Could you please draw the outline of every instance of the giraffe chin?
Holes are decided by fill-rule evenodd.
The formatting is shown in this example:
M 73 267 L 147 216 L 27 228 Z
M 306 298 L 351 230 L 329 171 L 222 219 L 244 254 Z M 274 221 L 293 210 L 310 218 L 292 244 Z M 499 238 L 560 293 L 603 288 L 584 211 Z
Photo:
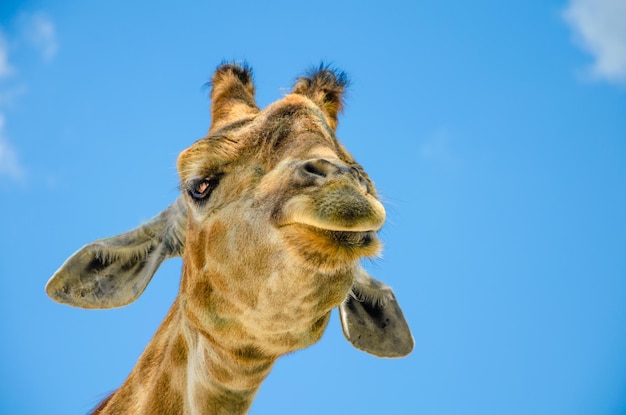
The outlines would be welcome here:
M 280 227 L 281 234 L 289 252 L 304 265 L 313 269 L 328 272 L 333 272 L 352 267 L 356 261 L 363 257 L 374 257 L 382 250 L 382 245 L 375 231 L 371 230 L 361 231 L 333 230 L 300 223 L 293 223 Z

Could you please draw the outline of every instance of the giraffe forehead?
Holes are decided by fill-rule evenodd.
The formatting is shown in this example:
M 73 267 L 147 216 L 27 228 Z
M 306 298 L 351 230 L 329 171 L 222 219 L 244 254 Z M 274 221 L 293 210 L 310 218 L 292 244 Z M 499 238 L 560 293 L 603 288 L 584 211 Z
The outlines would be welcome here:
M 313 146 L 326 146 L 333 149 L 338 148 L 338 142 L 324 115 L 317 105 L 307 98 L 299 95 L 290 94 L 281 100 L 270 105 L 254 117 L 243 120 L 238 120 L 224 128 L 229 131 L 228 136 L 224 141 L 228 145 L 233 142 L 240 141 L 241 151 L 247 155 L 265 155 L 274 158 L 291 155 L 295 152 L 305 152 Z
M 260 162 L 268 167 L 272 167 L 285 158 L 290 157 L 298 158 L 309 157 L 330 157 L 337 158 L 349 163 L 354 163 L 351 157 L 339 143 L 319 108 L 307 98 L 293 95 L 289 95 L 283 99 L 271 105 L 258 114 L 238 119 L 212 132 L 206 137 L 197 141 L 190 147 L 181 153 L 178 160 L 179 173 L 183 182 L 191 178 L 206 176 L 226 165 L 232 163 Z

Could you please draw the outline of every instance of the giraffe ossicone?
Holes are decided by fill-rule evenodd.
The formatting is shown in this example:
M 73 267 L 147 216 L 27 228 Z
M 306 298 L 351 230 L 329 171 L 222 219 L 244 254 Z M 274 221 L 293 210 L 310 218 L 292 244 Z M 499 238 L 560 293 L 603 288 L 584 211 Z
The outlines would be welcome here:
M 153 413 L 218 414 L 246 414 L 257 391 L 278 357 L 318 342 L 324 332 L 332 309 L 338 307 L 344 335 L 357 348 L 380 357 L 400 357 L 412 352 L 413 338 L 392 289 L 368 275 L 359 262 L 361 258 L 376 256 L 382 248 L 377 235 L 385 220 L 385 211 L 366 172 L 337 140 L 336 129 L 347 77 L 341 72 L 322 67 L 298 79 L 291 93 L 262 110 L 255 103 L 251 69 L 230 63 L 219 66 L 212 78 L 211 103 L 212 123 L 207 135 L 179 154 L 177 163 L 182 195 L 158 216 L 132 231 L 88 244 L 71 256 L 49 280 L 45 290 L 54 301 L 82 308 L 110 308 L 126 305 L 139 297 L 164 259 L 182 255 L 183 267 L 179 293 L 167 315 L 123 385 L 94 409 L 96 414 L 149 414 Z

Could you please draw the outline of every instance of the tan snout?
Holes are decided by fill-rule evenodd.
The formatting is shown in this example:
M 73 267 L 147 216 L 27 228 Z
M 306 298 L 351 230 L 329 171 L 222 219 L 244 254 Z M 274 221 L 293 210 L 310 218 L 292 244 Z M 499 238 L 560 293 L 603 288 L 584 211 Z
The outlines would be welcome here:
M 368 193 L 368 186 L 367 182 L 361 175 L 356 168 L 349 167 L 337 160 L 330 160 L 323 158 L 302 161 L 295 171 L 295 177 L 297 181 L 304 185 L 315 185 L 322 186 L 328 182 L 344 179 L 352 179 L 364 193 Z
M 383 206 L 372 193 L 370 183 L 356 168 L 348 166 L 337 160 L 322 158 L 301 161 L 294 171 L 295 186 L 302 189 L 301 193 L 289 199 L 283 208 L 283 225 L 292 224 L 302 224 L 333 231 L 376 231 L 382 227 L 385 219 L 385 211 Z

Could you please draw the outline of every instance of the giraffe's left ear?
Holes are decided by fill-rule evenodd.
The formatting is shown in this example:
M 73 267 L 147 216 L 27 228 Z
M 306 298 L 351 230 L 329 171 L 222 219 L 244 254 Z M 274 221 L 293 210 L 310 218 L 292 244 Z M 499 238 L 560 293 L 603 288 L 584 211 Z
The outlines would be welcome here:
M 391 288 L 371 277 L 359 266 L 356 271 L 351 292 L 339 307 L 340 318 L 344 334 L 353 346 L 361 350 L 379 357 L 402 357 L 407 355 L 413 350 L 414 340 L 409 327 L 404 317 L 401 309 Z
M 317 70 L 311 71 L 308 75 L 298 78 L 291 93 L 303 95 L 309 98 L 320 107 L 326 116 L 329 126 L 336 131 L 338 120 L 338 115 L 343 108 L 343 98 L 344 92 L 348 84 L 348 78 L 344 72 L 331 69 L 323 64 Z
M 82 308 L 93 309 L 103 309 L 123 306 L 136 300 L 144 290 L 163 261 L 169 258 L 182 255 L 184 248 L 187 213 L 183 197 L 179 196 L 178 200 L 156 217 L 135 229 L 117 236 L 98 240 L 85 246 L 72 255 L 56 272 L 46 284 L 46 293 L 56 302 Z

